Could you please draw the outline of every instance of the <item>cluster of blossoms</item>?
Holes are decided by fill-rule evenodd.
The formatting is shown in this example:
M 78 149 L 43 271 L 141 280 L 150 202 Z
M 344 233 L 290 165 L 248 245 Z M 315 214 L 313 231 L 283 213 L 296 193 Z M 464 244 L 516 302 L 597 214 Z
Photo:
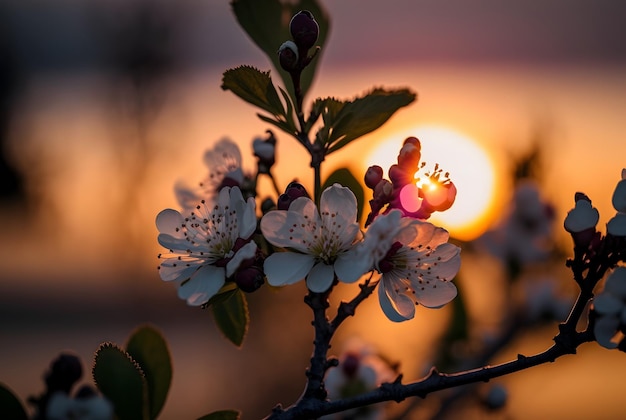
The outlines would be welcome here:
M 181 212 L 169 208 L 160 212 L 156 219 L 159 243 L 170 251 L 159 256 L 163 261 L 159 267 L 161 279 L 178 283 L 178 296 L 191 305 L 205 305 L 230 281 L 244 291 L 254 291 L 266 280 L 272 286 L 284 286 L 305 279 L 308 289 L 316 293 L 326 293 L 336 282 L 353 283 L 372 270 L 380 275 L 378 290 L 381 307 L 389 319 L 398 322 L 413 318 L 417 303 L 432 308 L 442 307 L 456 296 L 457 290 L 451 281 L 460 268 L 460 248 L 448 243 L 448 232 L 416 217 L 427 213 L 405 213 L 392 207 L 382 215 L 371 219 L 369 228 L 363 234 L 357 221 L 358 207 L 356 197 L 349 188 L 335 184 L 322 191 L 319 208 L 300 184 L 292 183 L 280 197 L 275 210 L 268 211 L 259 222 L 264 239 L 275 248 L 265 256 L 253 239 L 257 224 L 254 198 L 245 200 L 238 186 L 224 186 L 222 181 L 216 189 L 217 201 L 202 200 L 194 209 Z M 418 163 L 413 152 L 406 151 L 420 142 L 409 138 L 403 147 L 398 161 L 405 165 L 409 154 L 415 167 Z M 422 199 L 428 209 L 436 207 L 427 196 Z M 443 184 L 446 191 L 454 191 L 453 183 L 447 181 Z M 447 198 L 445 206 L 449 206 L 453 198 Z M 231 165 L 231 172 L 239 167 Z M 234 154 L 222 154 L 228 158 Z
M 602 273 L 607 270 L 612 270 L 606 280 L 602 291 L 595 297 L 590 318 L 593 323 L 595 337 L 599 344 L 607 348 L 617 348 L 626 352 L 626 341 L 624 337 L 626 333 L 626 267 L 617 264 L 626 261 L 626 169 L 622 169 L 621 178 L 614 191 L 612 198 L 612 204 L 617 213 L 608 221 L 606 229 L 606 235 L 602 236 L 596 229 L 599 218 L 599 212 L 593 207 L 590 198 L 581 192 L 575 194 L 575 207 L 567 213 L 564 223 L 565 230 L 571 234 L 574 244 L 574 259 L 567 262 L 569 266 L 577 267 L 581 270 L 591 270 Z M 582 287 L 589 287 L 593 288 L 599 279 L 594 279 L 594 284 L 581 284 Z
M 485 249 L 491 254 L 508 264 L 518 267 L 531 263 L 543 261 L 549 256 L 552 249 L 552 236 L 555 213 L 553 205 L 542 198 L 537 184 L 533 181 L 527 179 L 522 181 L 516 186 L 508 215 L 503 219 L 497 227 L 486 232 L 476 240 L 477 244 Z
M 386 210 L 399 209 L 405 216 L 424 220 L 429 218 L 434 211 L 444 211 L 450 208 L 454 202 L 456 195 L 456 188 L 449 178 L 449 174 L 444 172 L 436 165 L 432 172 L 426 172 L 423 177 L 419 176 L 419 171 L 425 167 L 424 161 L 420 165 L 421 153 L 421 143 L 416 137 L 408 137 L 404 142 L 397 159 L 397 163 L 390 167 L 388 173 L 390 180 L 383 179 L 383 169 L 379 166 L 375 165 L 368 168 L 365 178 L 365 183 L 373 192 L 373 198 L 370 202 L 371 211 L 366 222 L 367 227 L 386 205 Z

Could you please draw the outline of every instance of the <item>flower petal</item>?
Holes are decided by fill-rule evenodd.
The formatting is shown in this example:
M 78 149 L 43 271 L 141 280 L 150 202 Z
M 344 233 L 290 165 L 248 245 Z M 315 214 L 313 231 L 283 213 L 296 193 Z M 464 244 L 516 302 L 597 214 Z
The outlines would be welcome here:
M 305 278 L 315 263 L 313 256 L 291 252 L 278 252 L 269 256 L 264 262 L 264 271 L 267 277 L 268 283 L 273 286 L 281 286 L 295 283 Z
M 306 279 L 306 283 L 309 290 L 316 293 L 321 293 L 327 291 L 331 286 L 333 282 L 334 278 L 334 270 L 333 265 L 328 265 L 322 262 L 319 262 L 311 269 Z
M 178 211 L 171 209 L 165 209 L 160 212 L 156 217 L 156 226 L 160 233 L 169 235 L 174 238 L 178 239 L 185 238 L 181 228 L 185 223 L 184 217 Z
M 357 214 L 357 201 L 353 192 L 348 188 L 336 183 L 327 188 L 322 192 L 320 200 L 320 214 L 326 213 L 338 215 L 347 223 L 352 223 L 356 222 Z
M 597 341 L 600 345 L 608 349 L 613 349 L 619 345 L 612 340 L 616 333 L 619 327 L 619 319 L 612 317 L 601 317 L 596 320 L 594 328 L 594 334 Z
M 190 280 L 180 285 L 178 289 L 178 296 L 187 301 L 188 305 L 195 306 L 199 306 L 209 301 L 210 298 L 216 294 L 225 283 L 225 272 L 224 268 L 211 265 L 204 265 L 191 276 Z
M 180 260 L 176 257 L 165 258 L 160 265 L 159 270 L 159 275 L 163 281 L 184 280 L 188 278 L 201 266 L 202 262 L 198 260 L 185 262 Z
M 448 303 L 457 296 L 457 288 L 452 282 L 446 281 L 431 281 L 429 285 L 424 283 L 417 285 L 413 284 L 420 287 L 414 287 L 416 301 L 422 305 L 429 308 L 439 308 Z
M 613 271 L 608 277 L 604 288 L 604 292 L 608 292 L 615 295 L 619 296 L 622 300 L 626 300 L 626 267 L 622 266 L 618 266 Z
M 372 270 L 373 268 L 372 259 L 367 255 L 362 255 L 354 248 L 347 252 L 340 254 L 337 258 L 334 265 L 334 270 L 339 280 L 345 283 L 352 283 L 360 279 L 363 274 Z
M 613 295 L 608 293 L 600 293 L 594 300 L 594 307 L 596 311 L 600 314 L 605 315 L 615 315 L 619 314 L 622 310 L 624 306 L 623 302 L 619 299 Z
M 378 292 L 379 300 L 381 308 L 389 320 L 396 322 L 402 322 L 411 319 L 403 315 L 395 308 L 385 289 L 383 280 L 381 280 L 378 286 Z
M 260 227 L 264 236 L 272 245 L 287 248 L 292 248 L 302 252 L 307 252 L 308 250 L 306 243 L 310 243 L 310 239 L 311 233 L 302 226 L 307 226 L 307 221 L 302 214 L 290 211 L 275 210 L 267 213 L 261 220 Z M 307 199 L 296 199 L 292 205 L 301 200 L 301 204 L 305 204 L 305 200 L 311 202 Z
M 244 260 L 250 259 L 254 257 L 256 253 L 257 247 L 256 243 L 253 241 L 251 241 L 238 250 L 232 258 L 226 265 L 226 277 L 230 277 L 239 267 Z

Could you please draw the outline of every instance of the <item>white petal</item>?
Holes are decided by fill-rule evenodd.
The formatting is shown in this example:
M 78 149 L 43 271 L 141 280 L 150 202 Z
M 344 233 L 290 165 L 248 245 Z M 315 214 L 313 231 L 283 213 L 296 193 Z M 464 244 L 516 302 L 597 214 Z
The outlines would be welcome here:
M 459 271 L 461 263 L 460 252 L 460 248 L 452 244 L 446 243 L 439 246 L 431 255 L 435 259 L 436 266 L 432 266 L 431 273 L 442 279 L 451 280 Z
M 303 243 L 312 241 L 311 233 L 301 226 L 306 225 L 307 221 L 302 214 L 290 211 L 273 210 L 267 213 L 261 220 L 260 227 L 264 236 L 271 244 L 275 246 L 295 249 L 302 252 L 307 252 L 309 247 Z M 294 203 L 300 200 L 298 198 Z
M 379 300 L 381 307 L 387 318 L 394 322 L 402 322 L 411 319 L 404 316 L 397 311 L 394 307 L 391 301 L 386 292 L 382 279 L 378 285 L 378 292 Z
M 236 167 L 240 167 L 242 159 L 240 150 L 236 143 L 227 138 L 223 138 L 211 149 L 206 151 L 204 157 L 204 163 L 211 171 L 218 167 L 222 170 L 230 171 Z
M 340 254 L 334 264 L 334 270 L 339 280 L 345 283 L 352 283 L 360 279 L 363 274 L 372 270 L 373 268 L 373 264 L 369 255 L 362 255 L 354 248 L 347 252 Z
M 181 227 L 185 224 L 184 218 L 178 211 L 171 209 L 165 209 L 160 212 L 156 217 L 156 226 L 160 233 L 169 235 L 175 238 L 184 238 L 184 236 Z
M 191 261 L 186 263 L 175 258 L 166 258 L 161 264 L 159 270 L 159 275 L 163 281 L 184 280 L 190 277 L 201 265 L 201 261 Z
M 250 259 L 254 257 L 257 249 L 257 244 L 253 241 L 251 241 L 238 250 L 230 261 L 226 264 L 226 276 L 229 277 L 238 269 L 241 263 L 245 260 Z
M 617 213 L 607 224 L 607 232 L 614 236 L 622 237 L 626 236 L 626 213 Z
M 205 303 L 218 292 L 225 282 L 225 272 L 224 268 L 211 265 L 205 265 L 196 271 L 186 283 L 180 285 L 178 289 L 178 296 L 182 299 L 186 300 L 189 305 L 194 306 L 199 306 Z
M 273 286 L 281 286 L 295 283 L 305 278 L 314 264 L 314 258 L 310 255 L 291 252 L 277 252 L 267 257 L 264 263 L 264 271 L 267 277 L 268 283 Z
M 626 300 L 626 267 L 621 266 L 615 268 L 611 274 L 607 278 L 604 290 L 605 291 L 620 297 L 622 300 Z
M 192 246 L 190 242 L 183 238 L 175 237 L 169 234 L 162 233 L 158 235 L 157 240 L 161 246 L 170 250 L 186 250 Z
M 202 189 L 198 186 L 194 187 L 188 186 L 185 182 L 181 181 L 177 181 L 174 187 L 174 192 L 177 200 L 182 209 L 189 211 L 195 208 L 199 204 L 202 199 L 208 200 L 212 200 L 212 195 L 203 194 Z
M 624 306 L 623 302 L 619 299 L 611 294 L 607 293 L 600 293 L 594 300 L 594 307 L 596 311 L 600 314 L 605 315 L 615 315 L 619 314 L 622 310 Z
M 619 327 L 619 319 L 612 317 L 601 317 L 596 320 L 594 328 L 594 334 L 597 341 L 600 345 L 608 349 L 612 349 L 617 348 L 618 344 L 612 341 Z
M 347 223 L 352 223 L 356 222 L 357 212 L 357 201 L 353 192 L 348 188 L 336 183 L 323 191 L 320 200 L 320 213 L 323 214 L 327 212 L 331 214 L 340 215 L 343 220 Z
M 599 213 L 597 209 L 593 207 L 589 201 L 583 199 L 576 201 L 574 209 L 568 212 L 564 222 L 565 230 L 571 233 L 574 232 L 579 232 L 596 226 L 599 219 Z
M 618 183 L 612 197 L 612 203 L 614 208 L 619 212 L 626 212 L 626 179 L 621 179 Z
M 238 216 L 239 233 L 239 237 L 247 239 L 254 233 L 257 227 L 256 208 L 256 204 L 254 198 L 250 197 L 247 202 L 243 205 L 241 210 L 238 210 L 237 216 Z
M 334 278 L 334 269 L 332 265 L 328 265 L 322 262 L 319 262 L 311 269 L 307 277 L 306 282 L 308 289 L 313 292 L 320 293 L 324 292 L 329 289 L 333 282 Z
M 444 281 L 431 281 L 431 284 L 414 284 L 415 296 L 416 300 L 422 305 L 429 308 L 439 308 L 448 303 L 457 296 L 457 288 L 452 282 Z

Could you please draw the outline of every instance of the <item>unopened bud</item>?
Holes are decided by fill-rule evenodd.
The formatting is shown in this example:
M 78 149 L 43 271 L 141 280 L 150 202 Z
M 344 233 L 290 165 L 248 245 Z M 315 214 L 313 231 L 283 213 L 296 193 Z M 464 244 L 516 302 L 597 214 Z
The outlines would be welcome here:
M 593 207 L 590 199 L 585 195 L 581 193 L 576 193 L 575 198 L 576 200 L 575 207 L 568 212 L 564 222 L 564 229 L 571 234 L 573 234 L 591 229 L 595 232 L 595 227 L 599 219 L 599 213 L 597 209 Z
M 50 369 L 46 374 L 44 378 L 48 389 L 48 393 L 51 394 L 56 391 L 62 391 L 68 395 L 72 387 L 82 376 L 82 365 L 80 359 L 76 356 L 71 354 L 61 353 L 51 364 Z
M 345 375 L 350 378 L 354 377 L 359 367 L 360 363 L 360 358 L 357 354 L 351 353 L 347 353 L 341 365 L 341 367 Z
M 277 205 L 278 210 L 288 210 L 292 202 L 301 197 L 305 197 L 310 198 L 305 188 L 299 183 L 294 181 L 289 184 L 284 193 L 280 195 L 278 200 Z
M 261 173 L 268 174 L 275 161 L 275 152 L 276 140 L 272 131 L 267 129 L 268 134 L 268 138 L 264 139 L 258 138 L 254 139 L 253 144 L 253 150 L 254 154 L 258 159 L 258 172 Z
M 298 52 L 298 48 L 296 44 L 292 41 L 285 41 L 280 47 L 278 51 L 279 58 L 279 62 L 282 68 L 287 71 L 290 72 L 296 69 L 298 65 L 299 56 Z
M 371 189 L 374 189 L 378 183 L 382 180 L 383 174 L 383 169 L 379 166 L 375 165 L 369 167 L 366 172 L 364 179 L 366 186 Z
M 615 189 L 614 193 L 612 197 L 612 203 L 614 208 L 619 212 L 626 213 L 626 169 L 623 169 L 621 174 L 622 178 L 618 183 Z
M 308 51 L 312 47 L 313 47 L 317 40 L 319 35 L 319 26 L 310 11 L 304 10 L 293 16 L 290 22 L 290 32 L 296 45 L 297 45 L 300 50 Z
M 413 174 L 415 171 L 407 171 L 403 168 L 396 164 L 391 165 L 388 171 L 389 178 L 395 188 L 399 188 L 409 183 L 413 180 Z
M 235 277 L 235 281 L 238 287 L 243 291 L 247 293 L 253 292 L 262 286 L 264 282 L 264 274 L 260 267 L 252 266 L 236 272 Z
M 412 168 L 416 169 L 418 165 L 421 158 L 421 146 L 419 142 L 416 138 L 412 137 L 405 140 L 405 142 L 400 151 L 397 160 L 400 167 L 408 169 Z M 411 141 L 412 138 L 416 141 Z

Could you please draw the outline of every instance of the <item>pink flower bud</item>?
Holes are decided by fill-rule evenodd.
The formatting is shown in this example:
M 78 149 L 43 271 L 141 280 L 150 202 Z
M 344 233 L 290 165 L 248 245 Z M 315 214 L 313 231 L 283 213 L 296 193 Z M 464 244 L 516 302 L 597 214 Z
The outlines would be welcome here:
M 412 169 L 413 171 L 417 170 L 418 165 L 421 158 L 421 151 L 420 153 L 421 146 L 418 140 L 414 137 L 406 140 L 398 155 L 397 160 L 399 166 L 405 169 Z M 417 143 L 410 141 L 410 139 L 414 139 Z

